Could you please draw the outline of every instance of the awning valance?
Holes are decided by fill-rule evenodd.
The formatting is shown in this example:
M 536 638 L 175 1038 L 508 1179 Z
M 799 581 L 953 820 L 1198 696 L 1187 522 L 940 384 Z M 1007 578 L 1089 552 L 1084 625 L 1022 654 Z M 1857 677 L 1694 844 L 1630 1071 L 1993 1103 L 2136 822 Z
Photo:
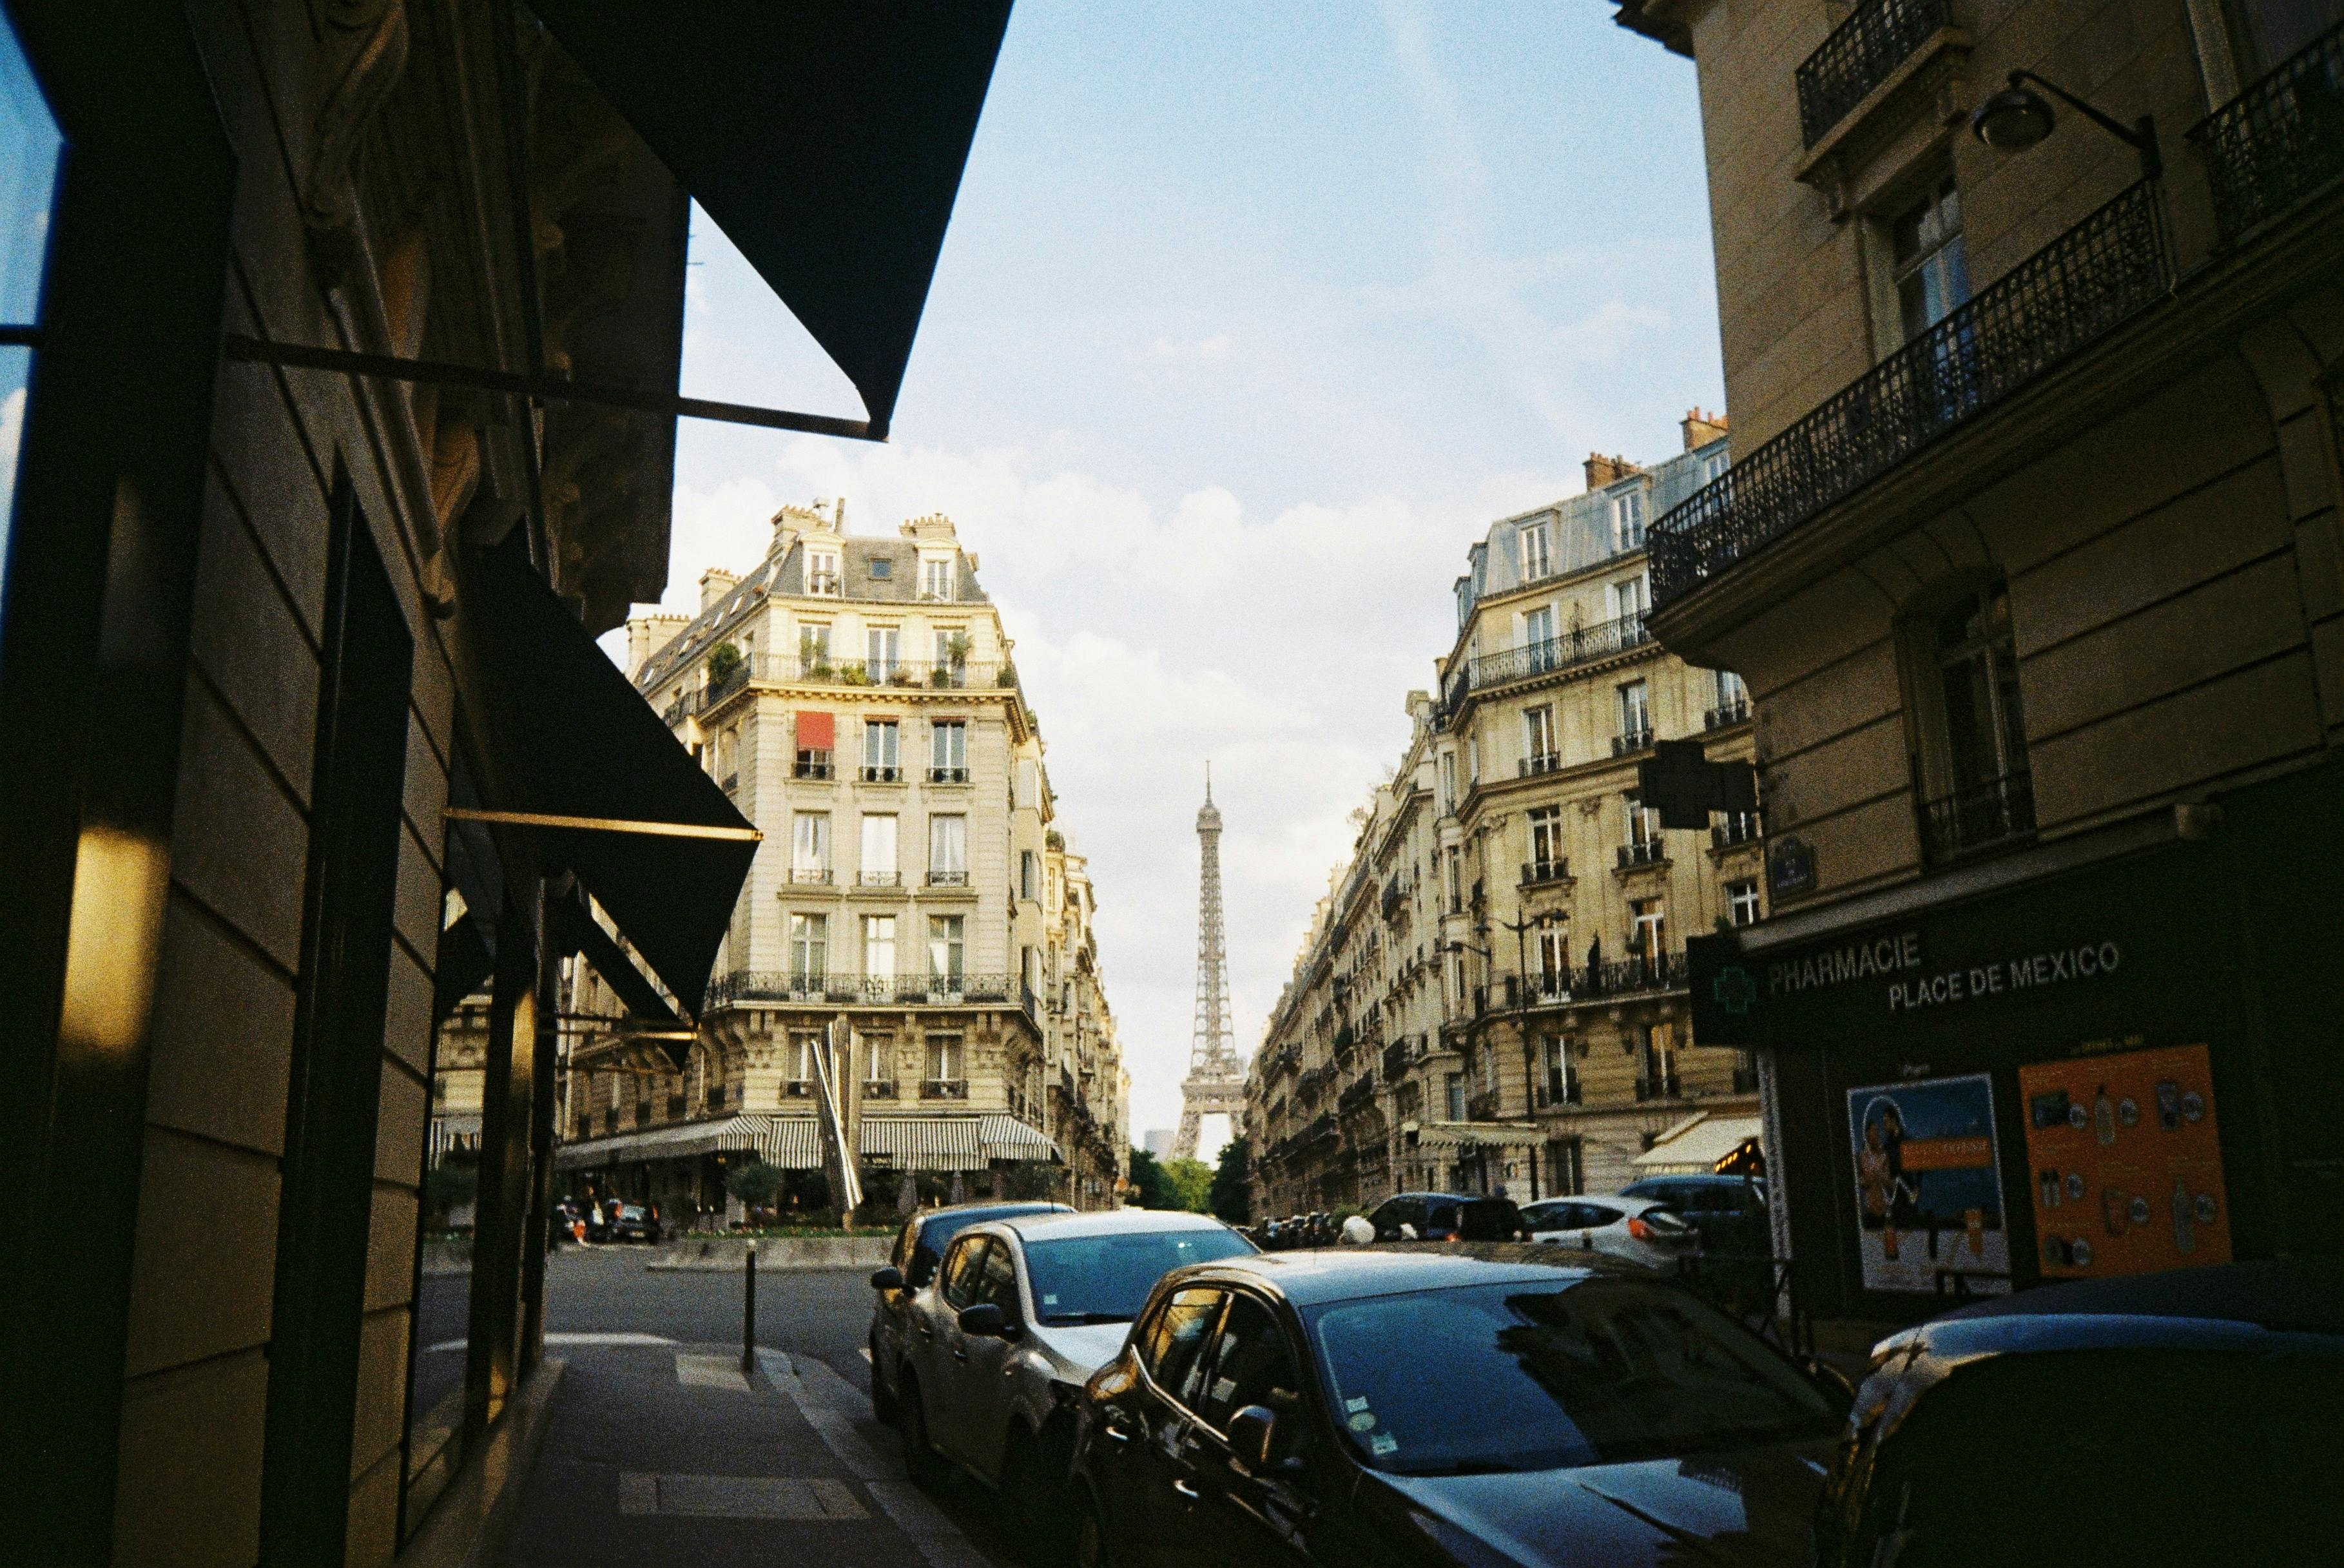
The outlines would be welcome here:
M 1537 1127 L 1479 1122 L 1439 1122 L 1422 1124 L 1417 1128 L 1416 1140 L 1419 1147 L 1441 1148 L 1517 1147 L 1539 1146 L 1547 1135 Z
M 986 1165 L 976 1118 L 965 1117 L 881 1118 L 865 1117 L 860 1127 L 859 1149 L 864 1158 L 887 1158 L 901 1169 L 941 1171 L 982 1169 Z
M 818 1168 L 818 1155 L 794 1163 L 799 1140 L 791 1123 L 800 1124 L 811 1134 L 810 1119 L 743 1114 L 707 1120 L 682 1123 L 563 1144 L 555 1150 L 555 1168 L 571 1169 L 651 1160 L 692 1158 L 713 1153 L 754 1153 L 770 1163 L 791 1168 Z M 809 1155 L 813 1148 L 810 1136 L 805 1141 Z
M 1720 1116 L 1702 1114 L 1672 1132 L 1632 1161 L 1644 1174 L 1709 1174 L 1746 1142 L 1761 1138 L 1761 1119 L 1754 1116 Z
M 1010 0 L 827 0 L 781 5 L 770 0 L 696 0 L 686 5 L 642 4 L 642 0 L 531 0 L 531 7 L 566 51 L 731 239 L 860 392 L 874 435 L 884 436 L 894 409 L 1008 15 Z
M 521 798 L 498 803 L 535 819 L 551 859 L 575 875 L 687 1012 L 700 1012 L 716 953 L 756 849 L 754 831 L 528 563 L 517 530 L 503 546 L 470 554 L 461 586 L 467 624 L 484 668 L 502 785 Z M 550 819 L 601 825 L 551 825 Z
M 663 1159 L 689 1158 L 719 1152 L 753 1153 L 766 1163 L 786 1169 L 812 1170 L 823 1168 L 820 1138 L 813 1117 L 741 1114 L 566 1143 L 556 1150 L 556 1168 L 571 1169 Z M 946 1117 L 864 1117 L 859 1130 L 861 1157 L 889 1161 L 899 1170 L 978 1171 L 994 1160 L 1056 1159 L 1059 1151 L 1049 1138 L 1013 1117 L 989 1115 Z
M 1056 1144 L 1038 1130 L 1014 1117 L 995 1114 L 982 1117 L 980 1137 L 988 1158 L 1007 1160 L 1059 1160 L 1062 1155 Z

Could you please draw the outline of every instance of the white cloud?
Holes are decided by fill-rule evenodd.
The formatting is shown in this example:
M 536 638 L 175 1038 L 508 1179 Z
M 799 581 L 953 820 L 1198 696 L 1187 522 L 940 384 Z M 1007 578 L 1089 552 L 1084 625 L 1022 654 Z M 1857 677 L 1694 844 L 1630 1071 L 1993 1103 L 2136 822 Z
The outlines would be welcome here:
M 1227 359 L 1234 347 L 1231 334 L 1220 332 L 1192 341 L 1164 336 L 1156 337 L 1152 348 L 1156 356 L 1162 359 L 1215 360 Z

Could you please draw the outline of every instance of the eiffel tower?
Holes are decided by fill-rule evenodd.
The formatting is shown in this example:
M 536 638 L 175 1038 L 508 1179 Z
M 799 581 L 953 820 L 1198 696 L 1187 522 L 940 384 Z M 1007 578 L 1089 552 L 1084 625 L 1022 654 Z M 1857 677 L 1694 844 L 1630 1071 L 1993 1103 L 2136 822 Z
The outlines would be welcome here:
M 1205 803 L 1196 821 L 1201 853 L 1197 976 L 1190 1065 L 1182 1087 L 1183 1109 L 1170 1158 L 1193 1159 L 1197 1157 L 1201 1118 L 1215 1113 L 1228 1115 L 1233 1137 L 1242 1127 L 1245 1074 L 1235 1047 L 1227 974 L 1218 848 L 1223 819 L 1212 801 L 1207 767 Z

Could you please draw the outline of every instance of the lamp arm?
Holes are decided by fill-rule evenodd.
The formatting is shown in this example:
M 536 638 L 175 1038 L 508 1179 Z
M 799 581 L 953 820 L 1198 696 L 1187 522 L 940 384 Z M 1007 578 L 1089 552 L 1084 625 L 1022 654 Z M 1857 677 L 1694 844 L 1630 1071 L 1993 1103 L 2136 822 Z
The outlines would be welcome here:
M 2143 115 L 2136 124 L 2129 127 L 2097 107 L 2034 71 L 2022 68 L 2011 70 L 2006 80 L 2013 89 L 2028 81 L 2055 96 L 2109 134 L 2134 148 L 2140 157 L 2145 177 L 2154 178 L 2162 173 L 2162 162 L 2152 116 Z

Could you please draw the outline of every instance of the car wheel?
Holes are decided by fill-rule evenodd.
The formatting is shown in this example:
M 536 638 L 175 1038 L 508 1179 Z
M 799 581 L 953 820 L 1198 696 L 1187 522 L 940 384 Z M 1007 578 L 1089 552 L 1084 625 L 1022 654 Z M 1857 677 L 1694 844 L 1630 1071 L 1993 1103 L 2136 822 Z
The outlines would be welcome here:
M 877 1341 L 874 1334 L 870 1340 L 872 1374 L 871 1379 L 871 1401 L 874 1418 L 883 1424 L 894 1425 L 897 1418 L 897 1402 L 894 1395 L 886 1389 L 881 1377 Z
M 939 1490 L 948 1476 L 947 1465 L 931 1440 L 921 1391 L 915 1379 L 907 1374 L 903 1378 L 899 1394 L 899 1429 L 907 1474 L 914 1483 L 925 1491 Z
M 1096 1502 L 1086 1492 L 1079 1492 L 1076 1502 L 1073 1559 L 1076 1568 L 1109 1568 L 1111 1558 L 1107 1548 L 1102 1517 Z

